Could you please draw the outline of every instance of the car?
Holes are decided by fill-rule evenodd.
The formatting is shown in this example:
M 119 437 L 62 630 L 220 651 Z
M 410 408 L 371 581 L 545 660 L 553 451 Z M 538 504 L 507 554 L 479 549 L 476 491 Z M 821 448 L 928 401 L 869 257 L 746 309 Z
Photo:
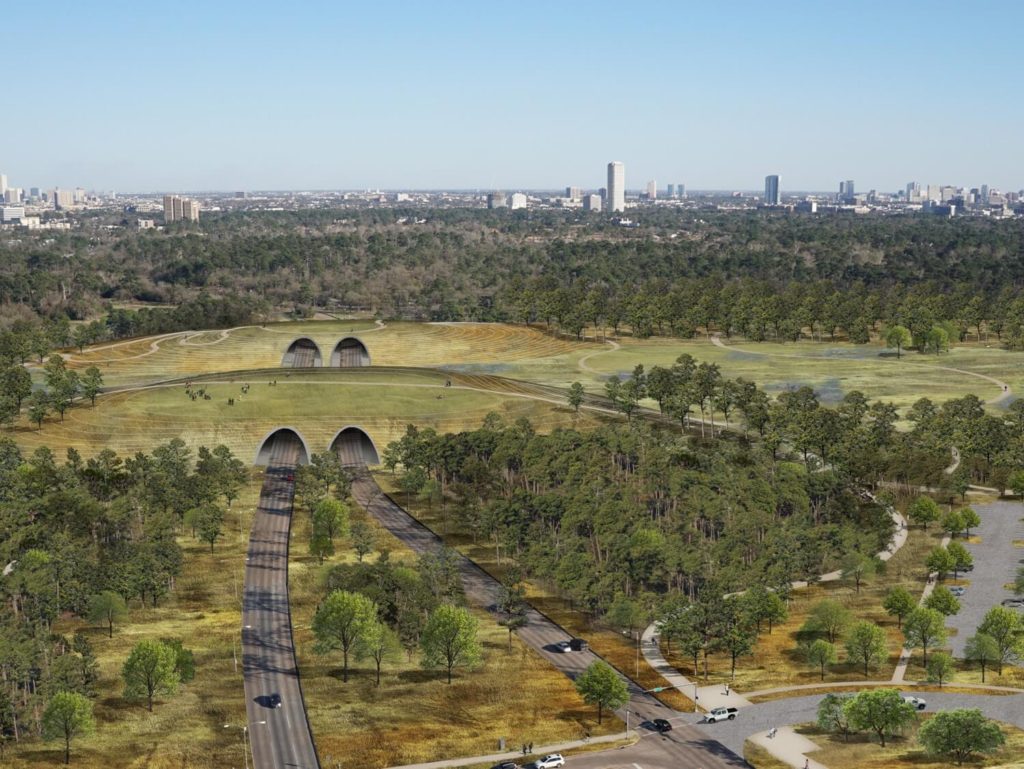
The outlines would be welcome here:
M 1001 602 L 1002 605 L 1008 607 L 1024 607 L 1024 598 L 1017 597 L 1004 599 Z
M 949 592 L 953 595 L 957 597 L 962 597 L 966 592 L 964 587 L 960 586 L 954 586 L 949 588 Z
M 509 761 L 505 761 L 494 765 L 491 769 L 519 769 L 519 766 L 515 762 Z
M 586 640 L 576 637 L 578 638 L 572 638 L 569 642 L 570 646 L 573 651 L 584 651 L 588 649 L 588 644 Z
M 716 707 L 705 714 L 705 723 L 714 723 L 719 721 L 735 719 L 739 709 L 732 707 Z
M 294 482 L 294 474 L 288 474 L 286 477 L 287 482 Z
M 665 719 L 659 719 L 661 718 L 652 720 L 652 725 L 655 730 L 662 733 L 671 731 L 672 727 L 671 723 Z
M 917 710 L 924 710 L 927 706 L 927 702 L 923 699 L 915 696 L 907 695 L 902 696 L 903 701 L 913 706 Z
M 556 769 L 565 765 L 565 759 L 560 753 L 554 753 L 545 756 L 534 762 L 538 769 Z
M 282 700 L 281 695 L 277 693 L 273 693 L 267 697 L 267 706 L 274 708 L 281 708 L 283 703 Z
M 555 646 L 556 650 L 565 653 L 572 652 L 571 641 L 560 641 Z

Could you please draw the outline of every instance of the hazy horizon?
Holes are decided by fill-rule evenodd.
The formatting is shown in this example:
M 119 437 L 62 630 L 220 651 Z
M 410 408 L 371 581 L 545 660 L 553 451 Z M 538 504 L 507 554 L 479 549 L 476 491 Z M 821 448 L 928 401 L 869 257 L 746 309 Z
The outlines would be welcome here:
M 684 183 L 689 190 L 758 190 L 766 174 L 778 173 L 783 191 L 834 191 L 841 179 L 854 179 L 857 190 L 896 191 L 911 182 L 1016 190 L 1024 187 L 1024 155 L 1012 147 L 1013 131 L 1024 122 L 1024 100 L 1011 95 L 1024 8 L 988 2 L 946 7 L 920 1 L 825 7 L 804 1 L 778 5 L 738 2 L 722 8 L 654 2 L 634 13 L 620 4 L 522 2 L 505 8 L 450 1 L 406 8 L 320 2 L 283 5 L 225 0 L 196 14 L 117 1 L 97 6 L 64 2 L 16 5 L 5 10 L 5 60 L 20 62 L 5 78 L 6 127 L 0 146 L 0 170 L 14 187 L 72 187 L 123 190 L 536 190 L 604 186 L 607 161 L 624 161 L 629 189 Z

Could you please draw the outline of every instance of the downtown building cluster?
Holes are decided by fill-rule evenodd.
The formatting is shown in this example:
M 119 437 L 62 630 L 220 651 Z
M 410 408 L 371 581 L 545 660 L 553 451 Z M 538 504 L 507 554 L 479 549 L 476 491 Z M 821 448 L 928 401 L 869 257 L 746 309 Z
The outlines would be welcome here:
M 197 201 L 175 195 L 163 195 L 163 205 L 164 219 L 165 223 L 169 223 L 177 221 L 184 221 L 199 222 L 200 205 Z

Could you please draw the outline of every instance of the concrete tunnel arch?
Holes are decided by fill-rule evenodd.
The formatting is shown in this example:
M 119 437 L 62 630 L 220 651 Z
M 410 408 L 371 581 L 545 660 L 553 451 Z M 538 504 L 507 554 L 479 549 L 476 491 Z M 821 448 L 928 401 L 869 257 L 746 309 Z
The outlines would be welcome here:
M 310 337 L 298 337 L 289 344 L 282 358 L 282 367 L 291 368 L 291 367 L 300 368 L 323 367 L 323 358 L 319 347 Z
M 344 427 L 336 433 L 329 446 L 329 450 L 338 452 L 343 465 L 376 465 L 380 464 L 379 454 L 374 442 L 367 432 L 358 426 L 350 425 Z
M 277 441 L 282 440 L 297 442 L 301 446 L 298 459 L 298 464 L 303 465 L 309 464 L 311 453 L 305 439 L 296 428 L 288 426 L 282 426 L 273 429 L 265 435 L 259 443 L 254 460 L 255 466 L 269 466 L 273 449 Z
M 367 347 L 362 340 L 354 336 L 348 336 L 340 340 L 335 346 L 332 352 L 330 366 L 335 367 L 348 367 L 371 366 L 371 360 Z

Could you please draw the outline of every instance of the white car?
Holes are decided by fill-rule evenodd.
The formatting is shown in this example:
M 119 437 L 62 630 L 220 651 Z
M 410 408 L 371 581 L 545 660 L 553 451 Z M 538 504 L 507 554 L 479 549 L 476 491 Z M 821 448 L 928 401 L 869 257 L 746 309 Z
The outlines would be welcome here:
M 565 765 L 565 759 L 561 754 L 556 753 L 547 755 L 535 762 L 538 769 L 556 769 Z
M 564 653 L 567 653 L 572 651 L 571 645 L 569 641 L 563 641 L 559 642 L 555 645 L 557 650 Z
M 902 697 L 903 701 L 913 706 L 917 710 L 923 710 L 926 708 L 927 704 L 924 699 L 914 696 L 907 695 Z

